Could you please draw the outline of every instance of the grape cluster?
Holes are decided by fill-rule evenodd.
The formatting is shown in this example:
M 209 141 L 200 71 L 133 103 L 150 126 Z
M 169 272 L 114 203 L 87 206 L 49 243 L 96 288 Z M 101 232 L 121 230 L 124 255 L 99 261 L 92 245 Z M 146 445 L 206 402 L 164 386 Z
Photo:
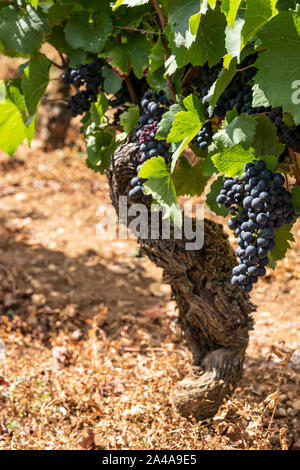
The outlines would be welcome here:
M 291 193 L 283 187 L 285 179 L 280 173 L 275 173 L 266 168 L 266 164 L 262 159 L 254 163 L 249 163 L 245 165 L 243 174 L 239 177 L 224 179 L 217 202 L 230 209 L 232 217 L 227 224 L 235 233 L 237 237 L 238 248 L 235 252 L 241 263 L 233 269 L 232 284 L 241 286 L 246 291 L 251 291 L 259 276 L 263 276 L 266 272 L 265 266 L 269 264 L 268 251 L 273 250 L 275 246 L 275 228 L 279 228 L 283 225 L 292 223 L 295 216 L 291 202 Z
M 70 110 L 73 117 L 82 114 L 90 109 L 91 104 L 96 101 L 100 86 L 102 83 L 101 68 L 103 64 L 101 59 L 98 58 L 90 63 L 71 68 L 69 66 L 61 77 L 66 87 L 67 86 L 74 85 L 77 91 L 77 93 L 71 97 L 67 106 Z M 84 90 L 80 88 L 85 87 Z
M 209 121 L 203 125 L 201 129 L 196 135 L 193 141 L 193 142 L 197 144 L 200 149 L 205 151 L 212 142 L 213 135 L 212 124 L 212 123 L 213 122 Z
M 277 133 L 281 141 L 296 152 L 300 153 L 300 125 L 295 126 L 288 126 L 283 120 L 283 115 L 281 107 L 275 107 L 270 110 L 268 114 L 270 120 L 276 125 L 277 129 Z
M 144 162 L 153 157 L 158 156 L 163 156 L 167 162 L 170 158 L 167 145 L 161 141 L 158 141 L 155 137 L 159 122 L 163 114 L 170 105 L 169 101 L 162 90 L 158 95 L 155 91 L 153 92 L 146 92 L 141 101 L 141 105 L 143 112 L 139 120 L 140 127 L 136 133 L 139 144 L 140 163 L 137 168 L 137 172 L 138 174 Z M 132 188 L 129 192 L 129 197 L 134 200 L 141 199 L 145 201 L 151 199 L 151 196 L 144 195 L 142 185 L 146 180 L 137 176 L 131 179 Z
M 252 114 L 264 112 L 265 108 L 264 107 L 252 108 L 252 92 L 251 87 L 248 83 L 254 76 L 258 70 L 253 65 L 256 59 L 256 54 L 252 54 L 242 61 L 240 68 L 244 70 L 236 75 L 219 98 L 213 110 L 212 116 L 216 116 L 221 118 L 225 118 L 226 112 L 236 107 L 239 114 L 242 113 Z M 208 110 L 209 106 L 208 97 L 208 91 L 216 79 L 221 69 L 221 63 L 211 68 L 210 69 L 206 63 L 205 66 L 201 67 L 198 74 L 193 81 L 193 85 L 195 88 L 197 93 L 201 95 L 203 103 L 206 109 L 206 117 L 208 117 Z

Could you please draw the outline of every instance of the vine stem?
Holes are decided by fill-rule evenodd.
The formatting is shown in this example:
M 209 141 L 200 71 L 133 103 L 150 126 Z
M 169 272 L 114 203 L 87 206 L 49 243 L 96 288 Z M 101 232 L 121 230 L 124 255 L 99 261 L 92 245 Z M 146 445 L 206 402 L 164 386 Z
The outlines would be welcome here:
M 250 64 L 252 65 L 249 65 L 245 67 L 240 69 L 236 69 L 238 73 L 239 72 L 242 72 L 254 67 L 256 66 L 254 64 Z
M 136 94 L 131 81 L 129 77 L 128 76 L 125 80 L 126 85 L 131 99 L 134 104 L 137 104 L 138 102 Z
M 296 180 L 297 184 L 300 185 L 300 171 L 298 165 L 296 156 L 294 150 L 290 148 L 288 148 L 288 151 L 291 163 L 293 167 Z
M 151 2 L 158 16 L 161 27 L 162 32 L 164 31 L 166 24 L 166 20 L 164 16 L 157 0 L 151 0 Z M 176 98 L 176 94 L 174 88 L 173 83 L 170 77 L 168 76 L 167 75 L 166 80 L 167 86 L 172 97 L 175 103 L 176 102 L 177 102 Z M 164 63 L 165 61 L 165 64 L 169 57 L 168 52 L 168 46 L 166 41 L 163 37 L 164 55 Z
M 124 27 L 115 25 L 114 27 L 117 29 L 125 30 L 129 32 L 136 31 L 134 32 L 139 32 L 143 34 L 156 35 L 160 36 L 161 34 L 161 32 L 154 31 L 143 29 L 136 28 L 131 26 L 128 26 Z
M 199 68 L 199 66 L 194 66 L 196 67 L 191 67 L 186 73 L 183 78 L 181 84 L 182 87 L 187 86 L 191 83 L 194 77 L 198 72 Z
M 42 101 L 44 103 L 61 103 L 65 105 L 68 105 L 68 102 L 64 100 L 60 99 L 49 99 L 44 97 Z
M 63 70 L 65 69 L 65 65 L 63 64 L 61 64 L 61 65 L 57 63 L 51 59 L 48 58 L 50 57 L 47 57 L 50 63 L 56 67 Z
M 162 12 L 157 0 L 151 0 L 153 6 L 158 16 L 161 26 L 162 32 L 165 28 L 166 24 L 166 20 Z

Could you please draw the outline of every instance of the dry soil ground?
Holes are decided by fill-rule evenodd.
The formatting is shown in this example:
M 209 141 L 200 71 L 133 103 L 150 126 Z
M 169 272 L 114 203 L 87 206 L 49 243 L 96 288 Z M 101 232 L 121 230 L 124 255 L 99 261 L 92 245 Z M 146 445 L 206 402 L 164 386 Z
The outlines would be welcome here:
M 256 328 L 251 333 L 244 375 L 231 400 L 227 402 L 216 417 L 204 422 L 188 421 L 178 414 L 169 397 L 172 388 L 187 372 L 190 366 L 190 356 L 176 328 L 176 308 L 170 297 L 169 287 L 161 282 L 161 271 L 145 259 L 139 258 L 135 241 L 101 240 L 96 235 L 97 207 L 109 201 L 106 179 L 87 169 L 78 147 L 45 153 L 41 149 L 37 140 L 32 149 L 20 148 L 15 159 L 0 155 L 0 353 L 0 449 L 300 449 L 300 295 L 300 223 L 294 229 L 296 243 L 274 273 L 270 272 L 259 283 L 251 296 L 258 309 L 254 314 Z

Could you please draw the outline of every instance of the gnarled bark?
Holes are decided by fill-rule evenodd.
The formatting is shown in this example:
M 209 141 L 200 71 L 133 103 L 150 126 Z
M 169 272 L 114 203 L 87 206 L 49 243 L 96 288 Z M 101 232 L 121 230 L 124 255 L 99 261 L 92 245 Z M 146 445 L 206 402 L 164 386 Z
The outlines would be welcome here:
M 205 219 L 204 224 L 205 239 L 203 249 L 194 251 L 185 251 L 186 240 L 170 239 L 166 240 L 162 239 L 154 240 L 150 238 L 138 240 L 142 254 L 146 255 L 158 266 L 164 269 L 164 280 L 170 284 L 179 310 L 179 321 L 182 327 L 186 341 L 193 355 L 193 365 L 190 374 L 179 382 L 173 393 L 173 400 L 181 413 L 186 417 L 193 416 L 201 420 L 213 416 L 226 397 L 230 395 L 242 375 L 245 352 L 248 342 L 248 333 L 252 326 L 250 314 L 254 309 L 247 294 L 230 283 L 231 271 L 236 262 L 235 256 L 221 225 Z M 138 144 L 130 140 L 119 147 L 113 156 L 111 167 L 108 174 L 112 202 L 118 214 L 120 196 L 127 195 L 130 188 L 130 179 L 136 175 L 136 167 L 138 163 Z

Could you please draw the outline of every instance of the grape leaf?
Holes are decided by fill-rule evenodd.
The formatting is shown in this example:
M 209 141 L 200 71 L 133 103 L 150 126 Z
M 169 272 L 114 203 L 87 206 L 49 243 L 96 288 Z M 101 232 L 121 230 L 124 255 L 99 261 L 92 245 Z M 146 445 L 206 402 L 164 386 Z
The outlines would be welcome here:
M 173 174 L 173 180 L 176 190 L 176 195 L 189 195 L 193 196 L 202 194 L 209 178 L 203 174 L 204 161 L 200 160 L 196 165 L 191 166 L 187 159 L 184 157 L 179 160 L 179 165 L 175 170 Z
M 227 126 L 223 128 L 215 134 L 213 139 L 217 146 L 218 150 L 230 147 L 233 147 L 238 144 L 242 145 L 243 148 L 248 149 L 250 146 L 253 140 L 255 132 L 256 122 L 253 117 L 242 114 L 231 121 Z
M 102 173 L 109 167 L 110 163 L 111 156 L 117 147 L 119 143 L 115 142 L 114 135 L 111 133 L 103 130 L 99 130 L 93 134 L 86 136 L 86 143 L 88 159 L 89 166 L 95 171 L 98 171 Z
M 59 3 L 55 3 L 49 8 L 48 13 L 48 21 L 51 28 L 60 23 L 70 16 L 71 12 L 71 11 L 68 5 L 60 5 Z
M 168 169 L 165 162 L 164 158 L 160 157 L 153 157 L 144 163 L 138 175 L 143 178 L 148 178 L 146 182 L 143 185 L 143 190 L 145 194 L 151 194 L 154 199 L 165 211 L 165 216 L 170 218 L 175 224 L 180 226 L 182 223 L 182 215 L 181 210 L 178 204 L 175 187 Z
M 128 40 L 128 45 L 130 52 L 130 58 L 134 73 L 138 79 L 143 78 L 144 74 L 144 68 L 149 66 L 149 56 L 151 51 L 152 45 L 147 36 L 143 36 L 138 33 L 130 33 Z
M 222 69 L 218 76 L 216 80 L 211 87 L 208 92 L 208 100 L 212 111 L 215 106 L 218 99 L 229 84 L 237 72 L 236 67 L 236 60 L 231 62 L 229 69 Z
M 158 129 L 156 135 L 156 139 L 165 140 L 167 137 L 171 129 L 172 125 L 172 124 L 177 113 L 183 109 L 181 105 L 179 104 L 173 104 L 166 113 L 164 113 L 160 122 L 159 121 Z
M 270 104 L 262 90 L 260 89 L 258 84 L 257 83 L 253 85 L 252 90 L 252 105 L 253 107 L 257 107 L 261 106 L 268 107 Z
M 244 26 L 242 30 L 242 41 L 241 48 L 243 48 L 252 37 L 266 24 L 275 16 L 277 15 L 278 11 L 276 7 L 277 0 L 247 0 L 247 4 L 245 18 L 245 22 Z
M 109 44 L 101 55 L 105 58 L 108 58 L 112 60 L 111 65 L 119 69 L 123 73 L 127 73 L 131 63 L 135 74 L 138 78 L 142 78 L 144 73 L 144 67 L 149 66 L 149 56 L 151 51 L 152 45 L 150 41 L 147 38 L 136 33 L 130 33 L 127 44 Z
M 268 169 L 274 172 L 276 169 L 278 165 L 278 158 L 272 155 L 263 155 L 265 156 L 261 156 L 260 159 L 264 160 Z
M 60 26 L 54 26 L 50 34 L 47 38 L 49 43 L 51 44 L 59 51 L 66 54 L 70 59 L 69 67 L 73 67 L 81 64 L 85 61 L 87 53 L 81 48 L 76 49 L 72 48 L 66 40 L 63 28 Z
M 124 130 L 128 135 L 137 124 L 139 119 L 139 106 L 137 105 L 130 105 L 127 111 L 123 112 L 120 116 L 120 122 Z
M 249 162 L 256 161 L 255 152 L 253 148 L 246 150 L 240 145 L 236 145 L 236 146 L 232 148 L 226 149 L 221 153 L 216 154 L 211 158 L 218 171 L 224 174 L 229 177 L 240 176 L 243 172 L 244 165 Z
M 267 155 L 273 155 L 279 157 L 282 153 L 284 151 L 285 145 L 280 143 L 278 138 L 275 124 L 271 122 L 267 116 L 262 115 L 255 118 L 256 122 L 256 128 L 254 137 L 252 145 L 258 155 L 262 156 Z
M 245 21 L 243 17 L 237 16 L 235 20 L 235 22 L 233 28 L 231 28 L 228 24 L 225 30 L 226 39 L 225 40 L 226 49 L 228 53 L 229 56 L 234 57 L 240 57 L 241 45 L 241 32 L 245 23 Z
M 267 254 L 271 261 L 271 267 L 274 269 L 276 265 L 276 261 L 280 260 L 284 258 L 287 250 L 291 248 L 290 242 L 294 242 L 295 240 L 293 235 L 291 231 L 293 224 L 285 225 L 278 229 L 275 229 L 275 248 Z
M 149 2 L 149 0 L 123 0 L 122 4 L 124 5 L 128 5 L 130 7 L 140 6 L 145 4 Z
M 224 207 L 224 206 L 217 203 L 216 200 L 217 197 L 220 193 L 221 186 L 223 181 L 223 177 L 219 176 L 210 186 L 210 190 L 207 195 L 206 200 L 206 206 L 213 212 L 217 215 L 225 217 L 228 215 L 229 211 L 230 210 Z
M 170 175 L 164 159 L 164 158 L 160 156 L 158 157 L 153 157 L 145 162 L 140 170 L 139 175 L 142 178 L 151 178 L 149 177 L 158 178 L 162 178 L 167 177 Z
M 173 122 L 171 130 L 167 138 L 167 142 L 171 143 L 172 142 L 176 143 L 181 141 L 186 138 L 190 138 L 190 142 L 196 134 L 200 130 L 204 120 L 204 115 L 203 106 L 199 99 L 194 95 L 189 95 L 184 101 L 185 106 L 189 111 L 178 111 Z
M 36 109 L 44 95 L 46 89 L 49 82 L 49 76 L 50 62 L 45 55 L 39 55 L 31 59 L 29 64 L 24 70 L 24 74 L 22 80 L 22 87 L 24 94 L 26 106 L 28 111 L 29 115 L 35 114 Z
M 89 52 L 98 53 L 101 51 L 106 41 L 108 36 L 112 31 L 113 27 L 110 15 L 107 9 L 103 9 L 100 13 L 93 14 L 93 22 L 90 21 L 90 14 L 87 12 L 82 12 L 71 17 L 68 21 L 64 29 L 67 42 L 75 49 L 82 48 Z
M 221 10 L 226 16 L 227 22 L 230 27 L 233 28 L 236 16 L 240 5 L 242 0 L 222 0 Z
M 104 67 L 102 71 L 102 74 L 104 78 L 104 85 L 103 83 L 105 93 L 110 94 L 114 94 L 118 92 L 122 87 L 122 83 L 123 81 L 121 77 L 119 77 L 115 71 L 109 67 Z
M 131 57 L 131 53 L 130 49 L 127 44 L 113 44 L 106 47 L 104 52 L 100 55 L 104 58 L 111 59 L 111 65 L 117 68 L 123 73 L 127 73 L 129 68 Z
M 21 112 L 18 109 L 12 102 L 7 99 L 5 103 L 0 103 L 0 147 L 3 151 L 12 157 L 17 147 L 23 142 L 26 137 L 25 125 L 23 121 Z
M 202 123 L 201 122 L 196 114 L 190 111 L 181 111 L 177 113 L 170 132 L 167 139 L 167 142 L 181 142 L 184 138 L 189 137 L 193 138 L 201 128 Z
M 300 124 L 300 109 L 298 101 L 293 104 L 293 93 L 296 93 L 292 87 L 293 82 L 299 79 L 298 66 L 296 65 L 300 59 L 300 15 L 291 12 L 283 11 L 259 32 L 259 36 L 267 50 L 260 55 L 256 63 L 259 70 L 254 79 L 272 106 L 282 106 L 284 111 L 290 112 L 293 116 L 296 124 Z
M 97 101 L 91 105 L 90 112 L 90 119 L 89 123 L 92 123 L 94 127 L 95 126 L 99 126 L 104 122 L 105 118 L 105 112 L 107 111 L 108 107 L 108 101 L 105 95 L 102 92 L 98 94 Z
M 12 6 L 5 7 L 0 10 L 0 40 L 6 49 L 11 49 L 23 54 L 34 54 L 40 49 L 43 38 L 43 34 L 49 30 L 49 26 L 45 15 L 40 8 L 34 9 L 31 5 L 27 5 L 25 17 L 23 14 L 23 9 Z
M 171 26 L 172 31 L 174 36 L 175 43 L 177 47 L 184 46 L 189 48 L 195 37 L 190 31 L 189 22 L 190 17 L 199 12 L 200 4 L 199 0 L 185 0 L 184 2 L 181 0 L 168 0 L 168 21 Z
M 216 169 L 213 163 L 211 158 L 211 154 L 206 154 L 204 162 L 203 171 L 203 175 L 206 176 L 210 177 L 214 174 L 216 173 Z
M 296 214 L 300 214 L 300 186 L 295 186 L 292 191 L 292 203 Z
M 225 34 L 226 20 L 224 14 L 216 10 L 208 10 L 206 14 L 201 14 L 197 35 L 189 50 L 189 54 L 192 65 L 203 65 L 207 60 L 210 67 L 219 62 L 225 53 Z
M 164 51 L 163 44 L 160 36 L 157 41 L 152 48 L 149 57 L 149 68 L 150 72 L 154 72 L 164 65 Z
M 164 76 L 170 76 L 174 74 L 178 67 L 177 65 L 176 58 L 174 54 L 173 54 L 166 60 L 165 64 L 165 68 L 166 70 Z

